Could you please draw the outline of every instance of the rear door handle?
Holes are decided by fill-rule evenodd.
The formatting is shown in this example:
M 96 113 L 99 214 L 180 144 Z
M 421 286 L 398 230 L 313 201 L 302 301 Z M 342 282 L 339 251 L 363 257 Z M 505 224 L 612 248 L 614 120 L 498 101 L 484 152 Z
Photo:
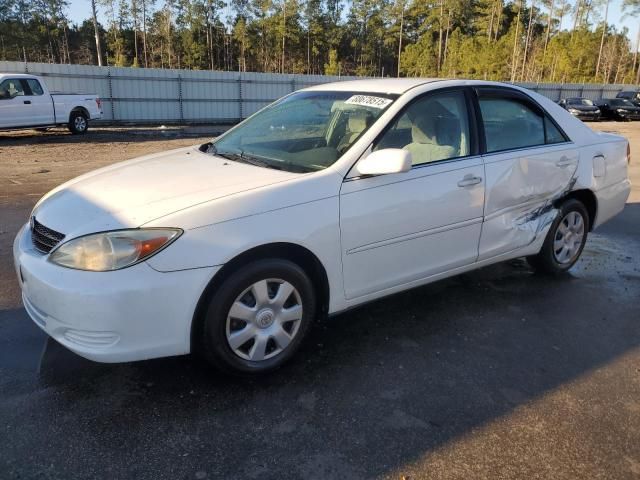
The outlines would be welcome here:
M 26 100 L 22 103 L 27 104 L 31 104 L 31 101 L 27 100 Z
M 566 157 L 562 157 L 556 164 L 557 167 L 564 168 L 569 166 L 573 164 L 573 162 L 569 159 Z
M 475 176 L 471 174 L 467 174 L 457 184 L 459 187 L 463 187 L 472 186 L 478 184 L 482 182 L 482 177 Z

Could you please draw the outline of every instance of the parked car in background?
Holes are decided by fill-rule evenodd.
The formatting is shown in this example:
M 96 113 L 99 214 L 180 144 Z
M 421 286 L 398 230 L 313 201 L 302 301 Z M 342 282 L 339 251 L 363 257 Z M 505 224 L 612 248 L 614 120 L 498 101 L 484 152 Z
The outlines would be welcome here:
M 574 116 L 582 120 L 588 120 L 595 121 L 599 120 L 601 113 L 600 109 L 596 106 L 592 100 L 580 97 L 574 97 L 572 98 L 562 99 L 558 104 Z
M 619 92 L 616 96 L 616 98 L 620 98 L 629 100 L 631 102 L 636 106 L 640 106 L 640 90 L 632 90 L 630 91 L 625 91 Z
M 494 81 L 404 79 L 347 81 L 313 86 L 283 97 L 207 144 L 142 157 L 85 174 L 52 190 L 38 202 L 14 242 L 14 259 L 25 309 L 37 325 L 62 345 L 91 360 L 121 362 L 197 352 L 227 372 L 260 373 L 277 367 L 295 354 L 316 318 L 341 312 L 372 300 L 515 257 L 527 257 L 536 270 L 556 274 L 569 270 L 581 255 L 589 232 L 622 211 L 630 191 L 628 176 L 629 143 L 624 137 L 594 131 L 550 100 L 526 89 Z
M 0 73 L 0 130 L 7 129 L 46 128 L 62 125 L 67 126 L 73 134 L 84 134 L 88 129 L 90 121 L 102 118 L 103 113 L 101 102 L 97 95 L 89 94 L 67 94 L 50 92 L 42 79 L 33 75 L 8 73 L 4 74 Z
M 602 99 L 596 102 L 601 111 L 601 116 L 604 118 L 620 121 L 631 120 L 640 120 L 640 108 L 627 99 L 619 98 L 614 99 Z

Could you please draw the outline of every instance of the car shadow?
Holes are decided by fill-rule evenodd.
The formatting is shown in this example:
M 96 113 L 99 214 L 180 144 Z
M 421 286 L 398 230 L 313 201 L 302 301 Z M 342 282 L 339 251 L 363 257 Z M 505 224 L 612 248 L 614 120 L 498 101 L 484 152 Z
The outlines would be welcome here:
M 27 343 L 39 359 L 27 382 L 25 373 L 1 382 L 3 391 L 40 392 L 29 408 L 18 407 L 12 422 L 20 422 L 20 429 L 31 433 L 29 448 L 58 457 L 68 450 L 99 451 L 90 468 L 125 476 L 126 462 L 144 455 L 139 468 L 159 472 L 170 463 L 174 478 L 188 478 L 195 465 L 215 476 L 230 478 L 350 478 L 383 476 L 589 372 L 607 365 L 640 345 L 636 302 L 640 295 L 640 204 L 631 204 L 610 226 L 591 236 L 583 257 L 570 274 L 554 277 L 535 274 L 523 260 L 499 264 L 380 300 L 317 323 L 298 356 L 280 370 L 261 378 L 241 378 L 222 375 L 192 355 L 116 365 L 97 364 L 77 357 L 47 338 L 31 325 L 22 308 L 0 312 L 3 335 L 0 341 L 0 371 L 28 370 L 34 362 L 26 359 L 24 324 L 30 324 Z M 85 464 L 71 461 L 66 469 Z

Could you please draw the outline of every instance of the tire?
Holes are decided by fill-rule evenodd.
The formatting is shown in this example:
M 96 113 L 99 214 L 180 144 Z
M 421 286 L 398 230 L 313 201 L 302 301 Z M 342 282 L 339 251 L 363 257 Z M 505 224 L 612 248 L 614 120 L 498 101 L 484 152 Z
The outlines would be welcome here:
M 568 271 L 578 260 L 584 248 L 590 226 L 590 221 L 588 213 L 583 203 L 575 199 L 568 199 L 560 205 L 558 215 L 551 226 L 540 252 L 536 255 L 527 258 L 528 263 L 536 270 L 545 273 L 556 275 Z
M 313 284 L 303 269 L 293 262 L 282 259 L 265 259 L 245 265 L 229 276 L 210 298 L 204 314 L 200 352 L 210 364 L 226 373 L 247 375 L 264 373 L 278 368 L 293 356 L 306 336 L 316 314 L 317 305 L 316 294 Z M 233 317 L 232 308 L 237 315 Z M 294 289 L 288 294 L 290 288 Z
M 69 122 L 68 127 L 72 134 L 85 134 L 89 128 L 89 124 L 87 116 L 84 113 L 77 111 L 71 113 Z

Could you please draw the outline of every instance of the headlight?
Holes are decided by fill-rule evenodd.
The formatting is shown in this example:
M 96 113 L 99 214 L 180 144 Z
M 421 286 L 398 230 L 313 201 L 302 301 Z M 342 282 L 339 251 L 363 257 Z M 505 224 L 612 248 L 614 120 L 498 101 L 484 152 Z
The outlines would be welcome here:
M 626 110 L 622 109 L 617 109 L 617 112 L 620 113 L 626 113 Z
M 137 263 L 157 253 L 179 237 L 183 230 L 177 229 L 149 229 L 120 230 L 87 235 L 73 239 L 63 244 L 51 253 L 49 260 L 58 265 L 75 269 L 93 271 L 111 271 L 121 269 Z
M 568 111 L 573 114 L 578 114 L 581 112 L 578 110 L 573 108 L 569 108 Z

